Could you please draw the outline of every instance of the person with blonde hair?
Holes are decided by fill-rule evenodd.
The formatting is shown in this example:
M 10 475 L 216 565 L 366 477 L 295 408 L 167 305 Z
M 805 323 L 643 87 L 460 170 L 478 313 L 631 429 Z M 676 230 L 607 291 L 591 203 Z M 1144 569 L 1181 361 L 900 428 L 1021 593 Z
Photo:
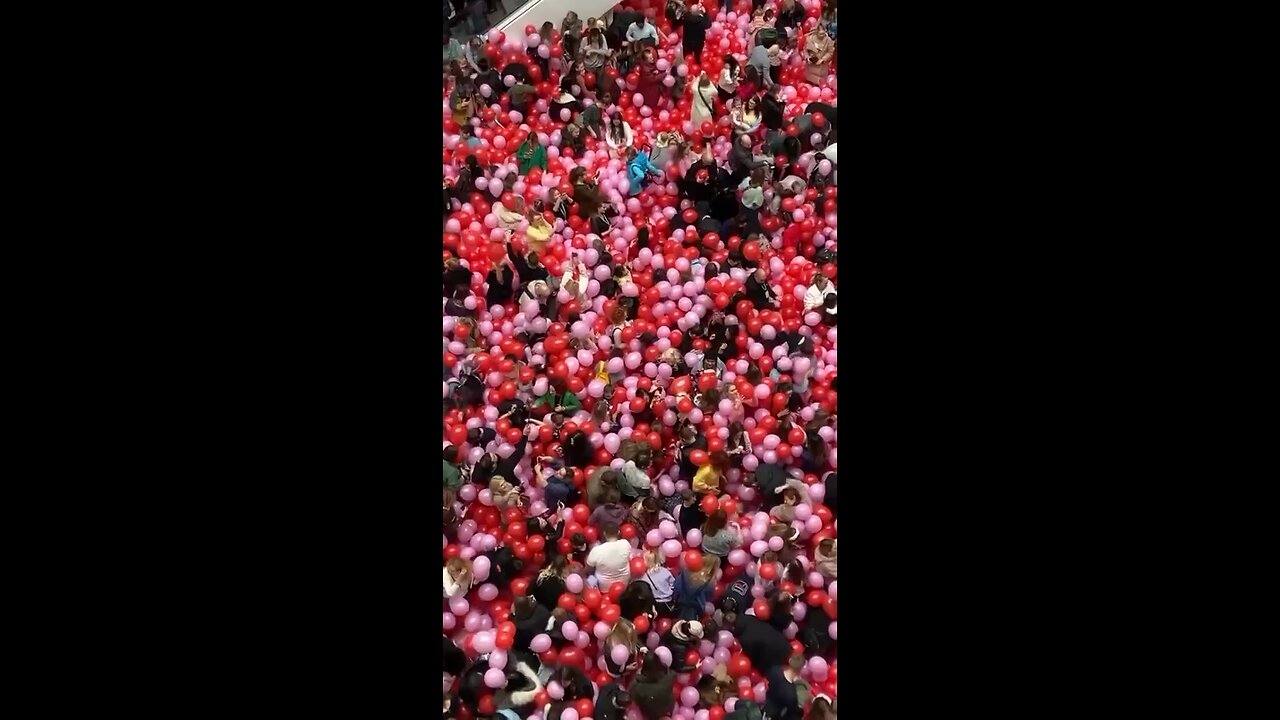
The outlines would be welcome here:
M 673 600 L 674 596 L 675 577 L 671 572 L 662 562 L 661 556 L 656 548 L 649 548 L 644 551 L 644 557 L 646 569 L 645 573 L 640 579 L 651 585 L 653 589 L 654 605 L 660 617 L 673 617 L 676 610 Z
M 602 649 L 601 656 L 604 660 L 606 672 L 613 678 L 619 678 L 637 669 L 642 658 L 642 654 L 638 651 L 640 647 L 637 632 L 632 621 L 625 618 L 620 618 L 605 637 L 601 645 Z M 614 649 L 619 647 L 625 648 L 627 652 L 626 658 L 621 662 L 615 660 Z
M 464 596 L 470 589 L 473 583 L 472 568 L 471 561 L 458 557 L 449 560 L 444 566 L 443 581 L 443 598 L 448 599 Z
M 697 620 L 705 615 L 705 606 L 709 603 L 715 588 L 714 579 L 722 561 L 716 555 L 704 555 L 702 557 L 702 567 L 697 571 L 691 571 L 687 568 L 683 569 L 674 586 L 675 603 L 678 617 L 683 620 Z
M 490 479 L 489 488 L 493 505 L 501 511 L 511 507 L 523 507 L 523 500 L 519 488 L 513 485 L 504 478 L 496 475 Z

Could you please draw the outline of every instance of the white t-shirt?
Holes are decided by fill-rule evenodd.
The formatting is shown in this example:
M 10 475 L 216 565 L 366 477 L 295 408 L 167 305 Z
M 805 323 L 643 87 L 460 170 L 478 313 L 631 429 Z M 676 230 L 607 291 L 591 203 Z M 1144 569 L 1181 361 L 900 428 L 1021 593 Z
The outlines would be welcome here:
M 615 582 L 629 583 L 631 575 L 629 565 L 631 546 L 625 538 L 601 543 L 589 552 L 586 564 L 595 568 L 598 582 L 600 588 L 606 590 Z

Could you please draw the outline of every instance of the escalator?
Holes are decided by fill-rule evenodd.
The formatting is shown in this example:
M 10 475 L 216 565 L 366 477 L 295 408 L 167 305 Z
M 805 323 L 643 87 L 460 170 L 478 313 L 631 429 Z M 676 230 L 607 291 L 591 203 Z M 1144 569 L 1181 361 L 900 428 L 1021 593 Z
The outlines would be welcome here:
M 569 11 L 575 11 L 579 18 L 585 21 L 588 17 L 604 17 L 616 4 L 616 0 L 530 0 L 517 8 L 495 26 L 509 36 L 514 32 L 523 32 L 525 25 L 532 25 L 536 28 L 549 21 L 558 29 Z

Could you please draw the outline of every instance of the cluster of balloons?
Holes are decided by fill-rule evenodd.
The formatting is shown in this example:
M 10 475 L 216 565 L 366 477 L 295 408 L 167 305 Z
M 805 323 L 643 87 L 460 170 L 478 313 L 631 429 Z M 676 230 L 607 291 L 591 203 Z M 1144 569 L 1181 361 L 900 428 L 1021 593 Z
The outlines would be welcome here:
M 518 384 L 531 383 L 537 395 L 558 379 L 582 399 L 583 409 L 569 417 L 558 437 L 582 430 L 595 450 L 591 465 L 621 467 L 616 454 L 627 439 L 646 443 L 654 450 L 655 493 L 666 498 L 689 487 L 670 455 L 677 418 L 685 415 L 707 439 L 707 450 L 690 455 L 696 466 L 727 445 L 730 423 L 741 422 L 753 449 L 728 475 L 724 495 L 703 497 L 704 510 L 723 509 L 743 530 L 743 546 L 729 553 L 715 596 L 741 575 L 777 583 L 783 570 L 763 556 L 781 548 L 781 538 L 767 539 L 769 514 L 751 509 L 760 498 L 741 476 L 765 464 L 780 464 L 807 486 L 811 504 L 797 507 L 793 524 L 800 544 L 808 549 L 837 534 L 819 475 L 800 470 L 804 432 L 780 432 L 777 413 L 788 401 L 777 385 L 785 378 L 808 377 L 806 404 L 796 415 L 806 423 L 820 410 L 834 412 L 838 330 L 804 308 L 805 293 L 816 270 L 836 279 L 836 265 L 815 263 L 816 252 L 837 246 L 836 187 L 782 200 L 778 213 L 762 213 L 763 245 L 708 232 L 692 247 L 698 214 L 670 180 L 660 180 L 633 197 L 625 164 L 590 136 L 581 155 L 558 148 L 568 117 L 551 117 L 550 106 L 561 80 L 563 54 L 558 31 L 547 44 L 530 25 L 521 33 L 489 32 L 485 52 L 496 69 L 516 61 L 525 65 L 536 92 L 528 114 L 512 107 L 507 94 L 470 121 L 481 144 L 471 149 L 461 139 L 446 98 L 441 102 L 444 121 L 443 175 L 453 180 L 468 154 L 493 173 L 478 178 L 446 219 L 444 242 L 472 272 L 473 296 L 464 301 L 476 324 L 443 318 L 442 359 L 449 369 L 468 356 L 468 341 L 478 342 L 484 351 L 472 356 L 485 388 L 483 408 L 446 412 L 443 437 L 474 464 L 486 450 L 508 458 L 523 439 L 522 429 L 499 417 L 498 403 L 516 397 Z M 472 559 L 475 584 L 467 596 L 452 598 L 443 614 L 443 628 L 469 656 L 489 654 L 488 687 L 501 688 L 516 628 L 508 619 L 513 598 L 524 595 L 548 556 L 545 537 L 527 535 L 523 519 L 548 511 L 526 460 L 516 467 L 514 479 L 528 486 L 528 507 L 498 510 L 488 490 L 465 483 L 458 497 L 468 508 L 454 539 L 444 538 L 444 558 Z M 579 166 L 598 175 L 605 198 L 622 211 L 605 237 L 596 236 L 574 206 L 567 221 L 545 212 L 554 231 L 541 258 L 550 273 L 560 275 L 573 252 L 588 268 L 585 301 L 561 289 L 558 317 L 543 317 L 538 304 L 488 307 L 484 299 L 486 270 L 507 254 L 506 233 L 496 211 L 550 201 L 553 189 L 571 196 L 570 173 Z M 583 76 L 584 90 L 615 89 L 616 104 L 605 111 L 630 123 L 638 146 L 653 145 L 659 132 L 679 131 L 723 162 L 729 156 L 732 128 L 726 112 L 694 128 L 688 95 L 650 107 L 637 89 L 641 78 L 608 70 Z M 558 604 L 575 617 L 562 628 L 568 645 L 557 649 L 546 634 L 536 636 L 529 647 L 545 662 L 579 666 L 598 684 L 609 682 L 598 642 L 620 616 L 621 583 L 597 590 L 573 574 Z M 663 37 L 658 62 L 667 87 L 705 72 L 717 78 L 724 53 L 748 54 L 751 2 L 738 0 L 728 14 L 707 3 L 713 17 L 701 66 L 684 55 L 658 0 L 627 0 L 625 7 L 650 13 Z M 684 660 L 696 670 L 677 676 L 677 720 L 722 720 L 736 702 L 697 711 L 696 679 L 723 663 L 738 684 L 739 696 L 763 702 L 765 682 L 727 631 L 690 649 Z M 675 377 L 660 357 L 717 310 L 742 331 L 724 373 Z M 702 567 L 701 530 L 665 522 L 645 533 L 626 523 L 621 534 L 633 544 L 632 574 L 644 574 L 643 550 L 653 548 L 674 572 Z M 800 598 L 786 632 L 796 654 L 804 651 L 796 635 L 810 608 L 821 607 L 831 620 L 829 634 L 835 640 L 837 583 L 818 574 L 808 551 L 803 584 L 781 583 Z M 779 76 L 788 124 L 810 102 L 836 100 L 835 74 L 814 85 L 805 82 L 803 53 L 794 51 Z M 779 298 L 778 308 L 764 308 L 732 299 L 748 282 L 747 270 L 725 268 L 724 261 L 734 249 L 766 269 Z M 606 332 L 618 300 L 600 295 L 601 283 L 611 277 L 610 262 L 630 264 L 631 276 L 620 295 L 639 299 L 637 317 L 615 342 Z M 502 545 L 526 562 L 526 571 L 504 588 L 487 581 L 492 568 L 484 553 Z M 563 509 L 566 530 L 556 550 L 567 554 L 573 532 L 598 542 L 586 504 Z M 816 691 L 836 696 L 836 662 L 813 656 L 801 671 Z M 513 152 L 532 134 L 547 150 L 548 165 L 520 175 Z M 731 383 L 739 395 L 705 411 L 678 394 Z M 672 621 L 636 619 L 642 639 L 668 666 L 676 661 L 657 641 Z M 803 334 L 813 341 L 813 355 L 790 357 L 784 346 L 766 347 L 783 332 Z M 547 425 L 534 434 L 528 456 L 555 455 L 560 443 Z M 493 426 L 498 436 L 487 448 L 467 444 L 468 429 Z M 837 469 L 836 430 L 824 426 L 818 433 L 828 445 L 827 469 Z M 816 26 L 820 0 L 800 0 L 806 14 L 801 33 Z M 594 710 L 590 700 L 578 700 L 564 720 L 587 720 Z M 598 424 L 591 419 L 596 403 L 610 403 L 618 419 Z M 765 618 L 762 582 L 755 583 L 752 613 Z M 552 682 L 534 707 L 563 696 L 564 689 Z M 590 468 L 570 470 L 569 480 L 583 490 Z M 814 169 L 806 157 L 791 170 L 806 177 Z M 632 247 L 641 229 L 649 230 L 649 248 Z M 668 392 L 658 401 L 639 394 L 659 386 Z M 527 56 L 530 49 L 549 63 L 547 74 Z M 529 346 L 518 337 L 525 331 L 546 336 Z M 718 275 L 707 276 L 704 255 L 721 266 Z M 597 376 L 599 363 L 618 383 L 610 385 Z M 530 359 L 518 374 L 508 355 Z M 512 242 L 520 245 L 528 222 L 520 222 Z M 746 380 L 752 366 L 761 370 L 759 383 Z M 483 84 L 479 93 L 492 98 L 496 88 Z M 815 114 L 814 125 L 820 128 L 828 121 Z

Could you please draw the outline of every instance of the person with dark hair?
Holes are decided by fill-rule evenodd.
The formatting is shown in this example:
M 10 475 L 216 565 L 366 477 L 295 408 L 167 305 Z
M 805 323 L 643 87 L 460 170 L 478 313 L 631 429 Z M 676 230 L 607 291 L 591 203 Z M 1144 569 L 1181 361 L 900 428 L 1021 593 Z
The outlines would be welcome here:
M 515 599 L 512 605 L 511 620 L 516 624 L 515 647 L 520 648 L 527 648 L 534 637 L 547 631 L 550 619 L 551 609 L 539 603 L 532 596 L 522 596 Z
M 495 428 L 485 427 L 476 427 L 469 430 L 467 436 L 467 443 L 474 447 L 484 448 L 491 442 L 496 441 L 497 434 Z
M 568 560 L 565 556 L 549 552 L 550 558 L 548 565 L 539 572 L 530 587 L 533 596 L 538 603 L 549 610 L 554 610 L 558 605 L 559 598 L 566 590 L 565 578 L 569 575 Z M 555 547 L 551 544 L 547 544 L 548 549 Z
M 765 621 L 744 613 L 738 613 L 734 632 L 743 651 L 757 671 L 765 673 L 772 667 L 783 664 L 792 653 L 790 643 L 783 633 Z
M 624 586 L 630 581 L 630 571 L 629 564 L 631 547 L 629 542 L 619 538 L 619 526 L 611 521 L 601 526 L 602 542 L 590 551 L 586 560 L 586 565 L 594 570 L 594 579 L 598 588 L 606 591 L 615 582 L 621 582 Z
M 601 686 L 594 707 L 594 717 L 598 720 L 623 720 L 626 710 L 631 703 L 631 695 L 614 681 Z
M 604 503 L 595 508 L 588 520 L 588 525 L 592 527 L 601 528 L 608 524 L 620 525 L 628 519 L 628 507 L 622 503 L 621 494 L 617 488 L 607 488 L 604 494 Z
M 561 446 L 562 456 L 567 467 L 574 468 L 587 468 L 591 463 L 595 450 L 591 443 L 590 436 L 586 433 L 579 429 L 570 434 L 563 442 Z
M 621 611 L 621 617 L 633 620 L 642 615 L 652 620 L 656 618 L 657 614 L 656 604 L 652 585 L 644 580 L 634 580 L 627 587 L 617 601 Z
M 443 637 L 443 671 L 456 677 L 461 675 L 466 666 L 467 660 L 465 653 L 452 641 L 447 637 Z
M 760 105 L 761 117 L 761 123 L 765 128 L 775 131 L 781 131 L 784 120 L 783 112 L 785 104 L 781 97 L 781 85 L 774 85 L 767 90 Z
M 702 65 L 702 52 L 705 45 L 706 33 L 712 22 L 701 3 L 694 5 L 684 19 L 683 47 L 686 54 L 692 55 L 698 65 Z
M 702 528 L 703 539 L 702 546 L 703 552 L 722 558 L 726 557 L 732 549 L 742 544 L 742 538 L 734 526 L 728 525 L 727 514 L 723 509 L 716 509 L 707 519 Z
M 676 699 L 673 688 L 675 683 L 675 673 L 665 667 L 655 654 L 649 652 L 643 661 L 640 673 L 631 688 L 630 694 L 645 720 L 657 720 L 673 711 Z
M 585 698 L 590 699 L 594 697 L 595 689 L 591 681 L 581 669 L 569 664 L 560 664 L 553 670 L 551 680 L 558 683 L 564 690 L 564 700 L 571 701 Z
M 526 433 L 519 442 L 515 443 L 516 449 L 511 455 L 504 459 L 496 453 L 486 453 L 480 457 L 473 468 L 471 476 L 471 482 L 488 488 L 490 480 L 496 475 L 504 478 L 516 478 L 515 469 L 527 450 L 528 440 L 527 434 L 529 427 L 537 427 L 532 423 L 525 428 Z
M 780 720 L 801 720 L 803 713 L 794 682 L 800 675 L 789 665 L 775 665 L 766 672 L 767 685 L 764 712 L 768 718 Z
M 691 489 L 687 488 L 681 491 L 681 504 L 678 510 L 678 521 L 680 529 L 685 533 L 694 528 L 701 528 L 708 518 L 701 508 L 698 496 Z
M 457 446 L 449 445 L 443 449 L 443 485 L 447 489 L 456 491 L 461 485 L 461 469 L 459 466 L 459 452 Z

